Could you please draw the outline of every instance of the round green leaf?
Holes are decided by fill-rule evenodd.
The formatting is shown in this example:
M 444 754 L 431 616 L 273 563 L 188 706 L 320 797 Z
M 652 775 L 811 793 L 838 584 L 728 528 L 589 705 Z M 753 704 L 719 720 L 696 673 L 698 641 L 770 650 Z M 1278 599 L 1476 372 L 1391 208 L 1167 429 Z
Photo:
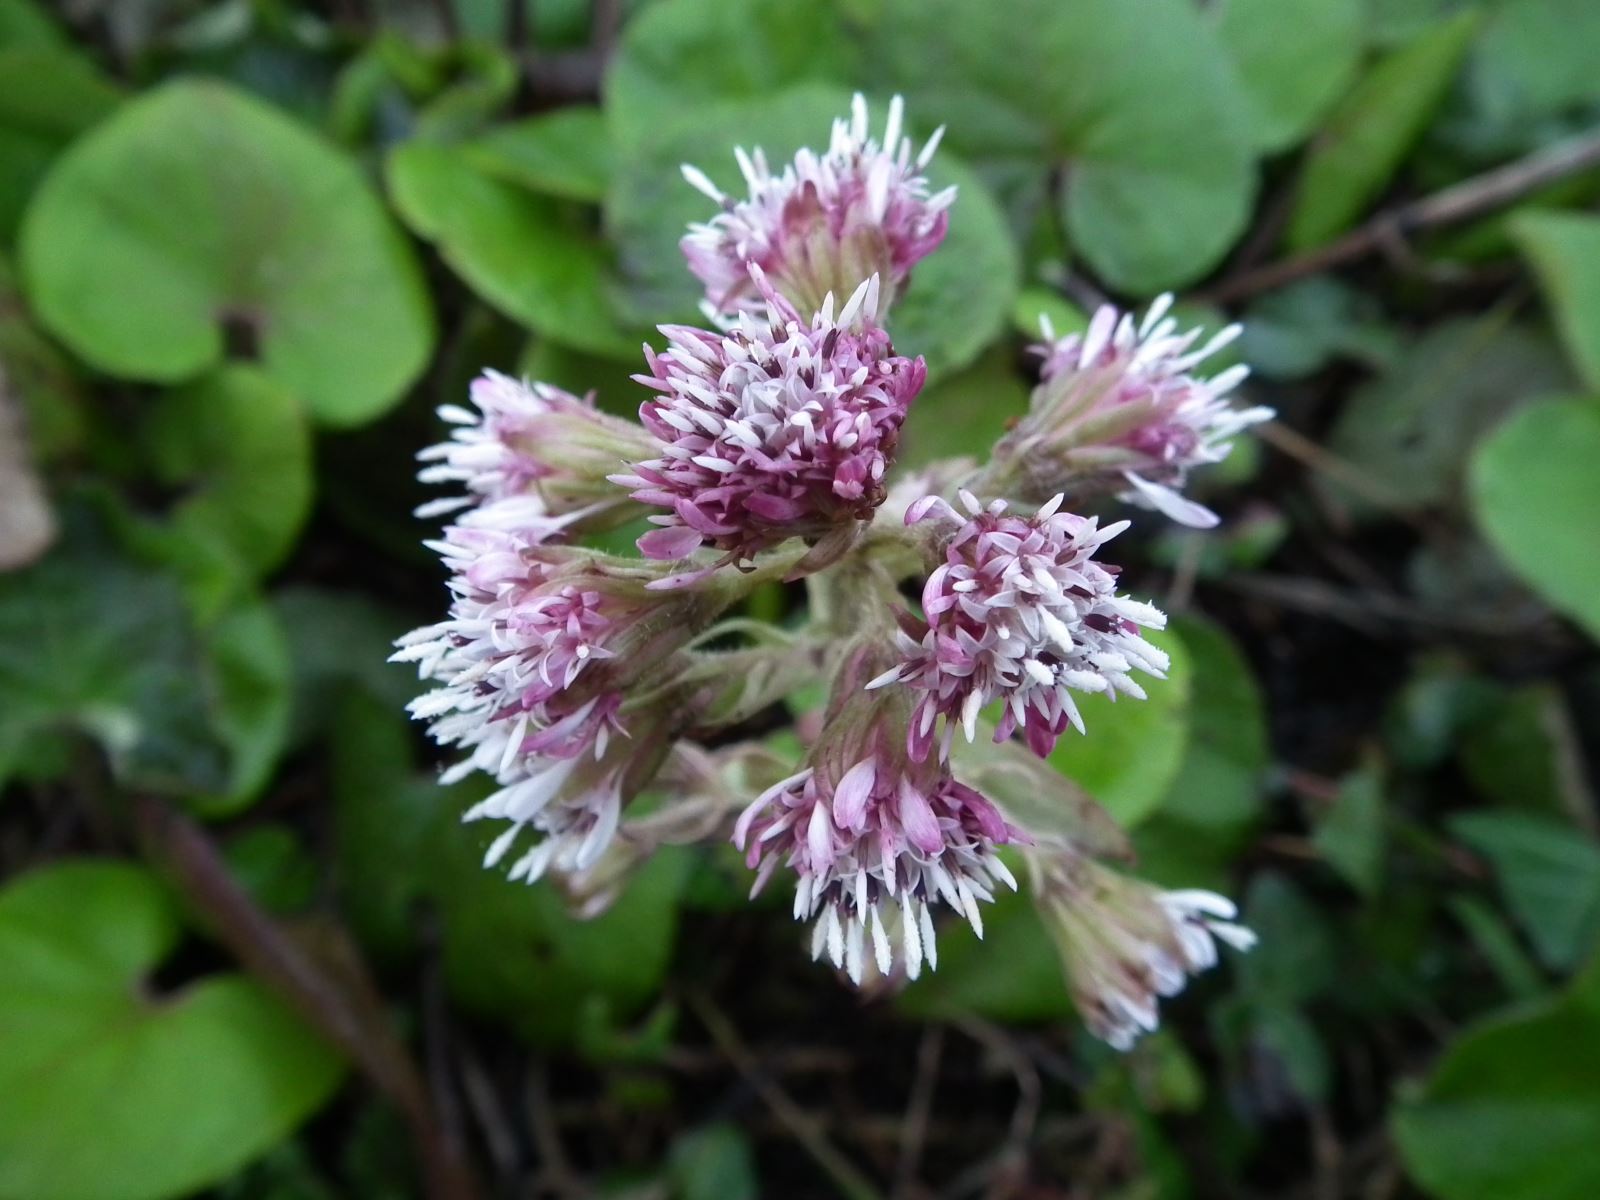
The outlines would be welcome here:
M 1149 697 L 1142 701 L 1125 696 L 1114 701 L 1103 693 L 1075 697 L 1087 731 L 1083 736 L 1069 729 L 1050 756 L 1051 764 L 1094 796 L 1124 828 L 1132 828 L 1156 810 L 1182 767 L 1189 735 L 1191 675 L 1189 657 L 1182 641 L 1171 631 L 1152 635 L 1149 639 L 1171 655 L 1171 668 L 1165 680 L 1138 677 Z
M 1074 247 L 1110 287 L 1148 294 L 1194 280 L 1216 264 L 1245 225 L 1255 188 L 1249 113 L 1234 72 L 1212 29 L 1187 0 L 1018 0 L 1003 4 L 974 4 L 966 0 L 886 0 L 871 70 L 905 91 L 918 122 L 948 124 L 950 143 L 977 162 L 1021 155 L 1052 159 L 1065 167 L 1062 210 Z
M 1500 555 L 1548 602 L 1579 622 L 1591 635 L 1600 639 L 1600 527 L 1594 518 L 1600 507 L 1600 406 L 1588 401 L 1549 402 L 1524 410 L 1496 430 L 1478 449 L 1471 465 L 1471 487 L 1479 523 Z
M 639 340 L 622 331 L 610 297 L 610 254 L 579 211 L 478 170 L 466 150 L 441 145 L 410 143 L 396 148 L 387 161 L 388 186 L 397 208 L 414 231 L 437 244 L 446 261 L 483 298 L 510 317 L 577 349 L 608 356 L 636 356 Z
M 0 238 L 11 241 L 30 196 L 56 156 L 76 136 L 104 117 L 120 100 L 120 93 L 83 57 L 67 49 L 32 46 L 6 46 L 0 49 Z
M 1536 271 L 1571 360 L 1589 387 L 1600 388 L 1600 218 L 1570 213 L 1532 211 L 1513 220 L 1512 234 Z
M 722 0 L 669 0 L 651 5 L 627 26 L 606 78 L 605 112 L 620 143 L 647 143 L 666 115 L 689 113 L 728 99 L 759 99 L 801 82 L 845 82 L 861 77 L 862 39 L 848 35 L 837 0 L 800 4 L 787 0 L 745 0 L 733 6 Z M 826 125 L 812 137 L 824 142 L 829 129 Z
M 1600 1050 L 1600 1009 L 1592 998 L 1575 993 L 1557 1001 L 1479 1026 L 1454 1044 L 1427 1083 L 1397 1108 L 1392 1128 L 1411 1176 L 1430 1194 L 1445 1200 L 1588 1200 L 1600 1191 Z
M 1266 769 L 1270 758 L 1264 698 L 1249 664 L 1222 627 L 1196 617 L 1183 617 L 1174 622 L 1192 666 L 1189 736 L 1178 771 L 1155 813 L 1140 826 L 1136 837 L 1141 873 L 1171 887 L 1222 887 L 1228 869 L 1261 814 Z
M 258 352 L 266 370 L 306 402 L 315 418 L 332 425 L 355 425 L 375 417 L 396 401 L 427 361 L 435 330 L 417 262 L 353 163 L 285 114 L 215 81 L 172 82 L 124 106 L 62 155 L 36 195 L 21 232 L 21 266 L 30 299 L 44 323 L 76 352 L 107 373 L 172 383 L 196 376 L 225 357 L 229 331 Z
M 1249 105 L 1256 146 L 1265 151 L 1283 150 L 1304 137 L 1348 83 L 1359 64 L 1364 38 L 1361 0 L 1227 0 L 1221 7 L 1218 31 L 1237 68 Z
M 202 613 L 209 615 L 278 566 L 293 546 L 312 504 L 311 436 L 294 397 L 255 367 L 228 366 L 191 386 L 164 396 L 152 410 L 145 431 L 154 465 L 165 485 L 188 487 L 160 541 L 160 549 L 177 565 Z
M 473 166 L 488 174 L 548 195 L 595 203 L 603 201 L 611 169 L 610 145 L 603 115 L 596 107 L 572 106 L 486 130 L 462 147 Z
M 178 914 L 152 875 L 131 866 L 81 861 L 34 871 L 0 891 L 0 958 L 6 965 L 0 1000 L 0 1090 L 0 1197 L 4 1200 L 147 1200 L 184 1195 L 222 1179 L 283 1137 L 327 1099 L 342 1074 L 339 1058 L 275 998 L 239 974 L 213 975 L 169 995 L 152 994 L 146 977 L 174 948 L 179 938 Z

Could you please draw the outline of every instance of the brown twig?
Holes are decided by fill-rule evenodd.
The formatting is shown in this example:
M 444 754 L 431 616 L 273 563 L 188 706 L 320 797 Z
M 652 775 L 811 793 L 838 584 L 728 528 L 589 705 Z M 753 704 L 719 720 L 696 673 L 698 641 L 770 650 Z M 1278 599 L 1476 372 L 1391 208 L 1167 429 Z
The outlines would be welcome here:
M 353 1001 L 349 993 L 273 919 L 263 912 L 230 874 L 215 844 L 198 824 L 160 799 L 142 795 L 133 801 L 137 830 L 148 853 L 162 864 L 184 895 L 212 922 L 219 938 L 250 973 L 283 998 L 347 1057 L 399 1111 L 415 1143 L 431 1200 L 473 1200 L 479 1193 L 461 1148 L 443 1131 L 419 1072 L 401 1041 L 387 1024 Z
M 807 1153 L 830 1178 L 840 1194 L 852 1200 L 881 1200 L 881 1194 L 868 1178 L 827 1139 L 816 1121 L 793 1100 L 784 1089 L 762 1071 L 730 1021 L 707 995 L 698 992 L 687 995 L 688 1003 L 726 1058 Z
M 1281 261 L 1238 273 L 1205 292 L 1202 298 L 1212 303 L 1231 303 L 1382 250 L 1391 251 L 1411 234 L 1477 217 L 1531 194 L 1541 188 L 1590 169 L 1600 168 L 1600 130 L 1596 130 L 1471 178 L 1429 196 L 1387 210 L 1335 241 Z

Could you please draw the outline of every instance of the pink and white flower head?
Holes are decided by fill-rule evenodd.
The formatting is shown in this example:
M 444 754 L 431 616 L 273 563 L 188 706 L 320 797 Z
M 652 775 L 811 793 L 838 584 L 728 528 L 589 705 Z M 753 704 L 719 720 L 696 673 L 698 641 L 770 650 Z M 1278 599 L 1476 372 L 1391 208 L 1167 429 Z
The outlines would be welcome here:
M 427 464 L 418 476 L 425 483 L 457 483 L 467 494 L 430 502 L 417 509 L 417 516 L 435 516 L 479 504 L 480 509 L 464 518 L 467 523 L 489 525 L 544 537 L 580 523 L 589 528 L 615 525 L 631 517 L 636 506 L 607 477 L 620 463 L 650 452 L 653 442 L 636 424 L 597 411 L 591 398 L 580 398 L 548 384 L 522 382 L 488 369 L 471 384 L 472 409 L 457 405 L 441 406 L 439 415 L 455 427 L 449 439 L 422 451 L 419 457 Z
M 1165 616 L 1151 606 L 1116 594 L 1117 569 L 1093 558 L 1099 547 L 1128 526 L 1125 521 L 1100 529 L 1096 520 L 1060 511 L 1060 494 L 1029 517 L 1009 515 L 1004 500 L 984 506 L 963 490 L 964 515 L 938 497 L 927 497 L 907 511 L 907 524 L 935 518 L 942 526 L 936 535 L 944 560 L 927 579 L 922 592 L 923 620 L 907 615 L 897 638 L 903 661 L 868 684 L 872 689 L 898 683 L 919 692 L 907 736 L 907 751 L 918 761 L 928 758 L 941 719 L 944 724 L 940 758 L 946 758 L 956 726 L 973 740 L 980 712 L 993 701 L 1003 703 L 994 741 L 1004 741 L 1020 728 L 1034 753 L 1047 756 L 1067 726 L 1085 729 L 1072 692 L 1145 697 L 1131 671 L 1164 678 L 1169 656 L 1141 637 L 1141 628 L 1164 628 Z
M 913 266 L 940 245 L 946 233 L 955 187 L 932 193 L 923 172 L 939 143 L 942 127 L 915 155 L 909 138 L 902 136 L 903 104 L 898 95 L 892 100 L 881 145 L 870 137 L 866 101 L 857 94 L 849 121 L 836 119 L 828 149 L 820 155 L 805 148 L 777 174 L 771 170 L 762 151 L 735 151 L 750 194 L 740 201 L 727 196 L 698 169 L 685 165 L 682 171 L 690 183 L 724 208 L 709 222 L 693 225 L 681 245 L 691 270 L 705 285 L 707 301 L 717 311 L 732 311 L 761 299 L 746 270 L 754 262 L 803 312 L 817 309 L 826 294 L 847 295 L 873 275 L 880 276 L 885 311 L 904 285 Z
M 813 922 L 812 955 L 827 958 L 859 985 L 870 959 L 885 976 L 899 963 L 909 978 L 916 979 L 924 962 L 936 969 L 937 953 L 932 907 L 941 902 L 963 916 L 982 936 L 981 902 L 991 901 L 995 880 L 1016 889 L 1016 882 L 995 848 L 1026 839 L 985 796 L 954 779 L 947 764 L 909 762 L 902 749 L 905 704 L 867 698 L 853 681 L 853 694 L 827 724 L 806 768 L 768 788 L 742 812 L 733 839 L 757 873 L 751 895 L 758 893 L 782 864 L 797 873 L 794 918 Z
M 608 796 L 619 767 L 612 751 L 613 735 L 624 732 L 620 713 L 628 686 L 673 652 L 695 629 L 694 596 L 666 602 L 629 573 L 607 567 L 601 556 L 494 528 L 455 526 L 441 542 L 431 543 L 455 573 L 449 585 L 454 595 L 449 619 L 401 637 L 393 661 L 417 662 L 420 676 L 440 685 L 409 705 L 413 717 L 429 721 L 434 740 L 463 749 L 467 756 L 442 776 L 447 784 L 478 770 L 493 776 L 504 788 L 472 814 L 504 816 L 519 825 L 530 823 L 568 840 L 534 863 L 590 861 L 615 825 Z M 548 807 L 576 786 L 583 802 Z M 582 853 L 571 843 L 581 828 Z M 594 821 L 574 823 L 586 811 Z
M 1168 312 L 1173 298 L 1166 294 L 1155 301 L 1142 321 L 1107 305 L 1096 311 L 1085 333 L 1057 337 L 1045 320 L 1042 380 L 1033 395 L 1029 413 L 996 449 L 996 458 L 1021 467 L 1023 497 L 1034 501 L 1079 483 L 1121 488 L 1118 498 L 1158 510 L 1179 523 L 1203 528 L 1217 525 L 1217 515 L 1181 494 L 1192 468 L 1225 459 L 1238 432 L 1275 416 L 1269 407 L 1234 408 L 1227 397 L 1248 375 L 1248 368 L 1239 364 L 1206 379 L 1195 373 L 1202 362 L 1235 340 L 1242 327 L 1230 325 L 1196 348 L 1199 328 L 1181 332 Z
M 924 360 L 897 356 L 887 334 L 877 323 L 878 277 L 862 283 L 835 316 L 831 294 L 807 320 L 752 267 L 766 303 L 765 312 L 743 311 L 721 332 L 678 326 L 662 327 L 670 343 L 664 352 L 645 351 L 650 373 L 634 377 L 661 394 L 640 406 L 641 423 L 661 441 L 654 457 L 634 463 L 631 473 L 611 477 L 641 503 L 669 510 L 650 519 L 662 527 L 639 539 L 640 552 L 653 559 L 680 560 L 705 544 L 726 552 L 722 563 L 745 560 L 794 536 L 846 546 L 885 496 L 884 479 L 896 453 L 901 425 L 926 376 Z
M 1179 994 L 1190 976 L 1211 968 L 1219 961 L 1218 941 L 1245 952 L 1257 942 L 1254 932 L 1234 922 L 1237 907 L 1225 897 L 1203 890 L 1166 891 L 1109 869 L 1063 846 L 1048 846 L 1028 855 L 1038 904 L 1061 957 L 1074 1002 L 1090 1031 L 1119 1051 L 1129 1049 L 1141 1034 L 1159 1028 L 1158 999 Z

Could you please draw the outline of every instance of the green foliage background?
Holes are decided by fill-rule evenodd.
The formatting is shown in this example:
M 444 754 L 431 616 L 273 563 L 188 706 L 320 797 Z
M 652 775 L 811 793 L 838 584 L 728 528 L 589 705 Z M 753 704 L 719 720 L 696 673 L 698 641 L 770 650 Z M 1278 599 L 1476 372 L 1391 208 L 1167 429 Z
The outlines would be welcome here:
M 0 725 L 0 1200 L 588 1195 L 724 1200 L 750 1196 L 1432 1196 L 1447 1200 L 1583 1200 L 1600 1194 L 1600 815 L 1590 786 L 1600 735 L 1600 169 L 1566 169 L 1453 222 L 1386 223 L 1406 202 L 1574 147 L 1600 138 L 1600 6 L 1589 0 L 685 0 L 64 1 L 0 0 L 0 400 L 27 443 L 0 448 L 0 495 L 42 478 L 56 535 L 44 555 L 1 549 Z M 1039 314 L 1066 329 L 1101 295 L 1134 305 L 1170 288 L 1195 322 L 1242 318 L 1252 400 L 1278 407 L 1280 425 L 1199 483 L 1226 522 L 1205 536 L 1139 520 L 1121 552 L 1130 590 L 1175 611 L 1173 678 L 1142 705 L 1085 706 L 1091 734 L 1063 742 L 1055 760 L 1132 828 L 1147 875 L 1237 894 L 1262 943 L 1168 1005 L 1164 1032 L 1117 1057 L 1078 1031 L 1051 946 L 1026 902 L 997 903 L 984 942 L 950 929 L 937 973 L 898 995 L 856 999 L 803 959 L 782 899 L 751 906 L 731 851 L 662 854 L 599 920 L 576 922 L 553 887 L 528 890 L 478 868 L 483 832 L 456 823 L 473 787 L 446 788 L 402 709 L 414 682 L 384 662 L 391 638 L 443 609 L 410 460 L 481 367 L 525 372 L 632 411 L 631 365 L 656 323 L 696 316 L 675 240 L 706 203 L 676 172 L 688 160 L 731 188 L 735 143 L 780 157 L 822 137 L 853 91 L 905 96 L 918 133 L 949 126 L 933 182 L 961 186 L 947 245 L 918 270 L 891 331 L 932 373 L 907 429 L 906 462 L 975 450 L 1025 407 Z M 1379 233 L 1330 271 L 1308 258 L 1362 228 Z M 275 921 L 255 953 L 240 948 L 240 911 Z M 308 1009 L 284 972 L 309 971 L 323 1000 Z M 780 620 L 795 598 L 770 594 L 755 615 Z

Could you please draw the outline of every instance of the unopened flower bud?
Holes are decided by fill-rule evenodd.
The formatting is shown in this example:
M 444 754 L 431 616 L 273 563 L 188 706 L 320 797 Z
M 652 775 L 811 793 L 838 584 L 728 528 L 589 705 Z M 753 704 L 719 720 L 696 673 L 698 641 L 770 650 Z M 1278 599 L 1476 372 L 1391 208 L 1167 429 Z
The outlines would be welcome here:
M 870 137 L 865 99 L 855 96 L 850 120 L 836 120 L 828 149 L 822 155 L 805 148 L 776 175 L 760 149 L 736 154 L 750 194 L 743 200 L 729 198 L 695 167 L 683 167 L 688 181 L 724 208 L 711 221 L 693 226 L 681 244 L 691 271 L 705 284 L 707 301 L 717 311 L 732 311 L 760 299 L 746 268 L 754 262 L 801 311 L 816 310 L 826 295 L 846 296 L 875 274 L 881 280 L 881 305 L 886 312 L 916 263 L 936 248 L 945 236 L 954 187 L 932 194 L 923 173 L 943 133 L 938 130 L 914 158 L 910 139 L 902 135 L 903 103 L 894 97 L 881 145 Z

